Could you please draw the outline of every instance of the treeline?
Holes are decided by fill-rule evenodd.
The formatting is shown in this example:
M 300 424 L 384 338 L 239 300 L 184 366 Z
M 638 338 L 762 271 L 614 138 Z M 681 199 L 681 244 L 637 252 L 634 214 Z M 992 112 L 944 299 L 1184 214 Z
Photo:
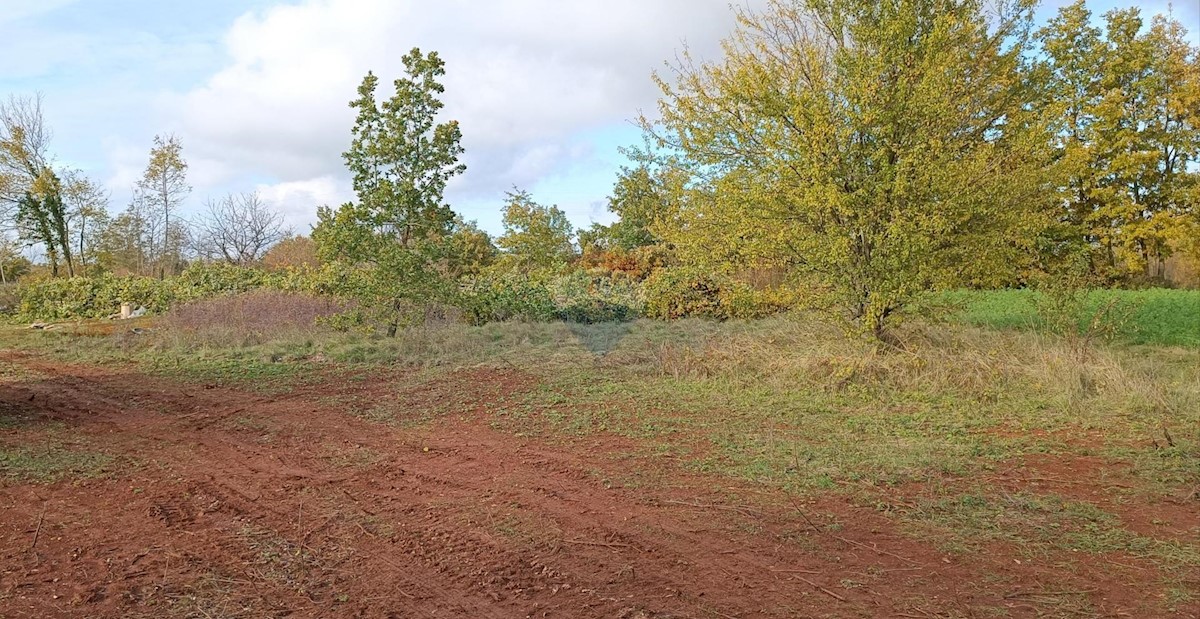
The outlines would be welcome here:
M 915 298 L 931 290 L 1069 285 L 1142 286 L 1166 283 L 1167 264 L 1200 266 L 1200 52 L 1177 20 L 1128 8 L 1093 16 L 1082 0 L 1062 9 L 1046 24 L 1033 23 L 1033 1 L 935 0 L 771 0 L 762 12 L 741 9 L 721 60 L 702 62 L 687 56 L 654 78 L 662 93 L 657 115 L 641 118 L 646 143 L 626 151 L 633 163 L 619 174 L 608 205 L 618 221 L 576 231 L 562 210 L 514 187 L 503 206 L 503 233 L 495 238 L 457 216 L 443 197 L 448 181 L 465 172 L 459 124 L 441 115 L 445 66 L 438 54 L 411 50 L 390 98 L 377 99 L 378 77 L 368 73 L 351 104 L 357 114 L 344 160 L 352 176 L 355 201 L 321 209 L 310 241 L 293 239 L 291 249 L 312 251 L 301 263 L 322 274 L 323 291 L 355 300 L 357 319 L 393 332 L 437 306 L 455 306 L 476 321 L 522 316 L 599 320 L 631 315 L 749 317 L 798 306 L 830 311 L 854 329 L 882 337 Z M 197 236 L 220 249 L 220 232 L 197 226 L 173 234 L 169 217 L 185 184 L 168 180 L 184 166 L 173 139 L 158 140 L 131 209 L 96 230 L 125 230 L 115 222 L 154 221 L 118 236 L 128 243 L 80 242 L 78 252 L 59 239 L 89 234 L 76 226 L 79 201 L 36 158 L 5 154 L 6 196 L 42 205 L 17 218 L 28 241 L 44 244 L 51 263 L 103 265 L 102 256 L 117 256 L 126 271 L 161 276 L 181 270 L 181 249 Z M 234 251 L 192 250 L 191 255 L 243 265 L 257 260 L 266 244 L 233 242 Z M 247 197 L 210 208 L 210 220 L 229 213 L 260 212 Z M 7 144 L 30 140 L 7 121 Z
M 272 245 L 288 236 L 279 214 L 267 207 L 256 192 L 233 194 L 209 200 L 200 216 L 185 217 L 180 210 L 192 190 L 187 181 L 188 166 L 179 140 L 173 136 L 155 136 L 144 173 L 133 188 L 133 197 L 125 209 L 115 214 L 110 211 L 110 191 L 81 171 L 57 166 L 50 145 L 51 131 L 44 120 L 40 97 L 11 97 L 0 105 L 0 279 L 6 283 L 28 275 L 35 267 L 24 255 L 26 248 L 39 248 L 45 257 L 45 277 L 111 274 L 166 277 L 180 274 L 190 263 L 201 261 L 246 265 L 258 263 Z
M 441 299 L 465 275 L 517 275 L 531 281 L 571 269 L 639 283 L 646 311 L 655 315 L 727 315 L 739 295 L 762 309 L 798 304 L 835 312 L 855 329 L 886 338 L 889 327 L 919 295 L 936 289 L 1163 284 L 1168 258 L 1200 264 L 1200 50 L 1188 43 L 1186 29 L 1168 16 L 1143 17 L 1136 7 L 1093 16 L 1080 0 L 1040 27 L 1033 20 L 1034 3 L 972 0 L 771 1 L 763 12 L 741 10 L 721 61 L 702 63 L 687 56 L 655 79 L 662 92 L 657 116 L 641 120 L 647 143 L 627 152 L 636 163 L 621 173 L 608 205 L 620 221 L 574 233 L 563 212 L 514 189 L 504 210 L 504 232 L 490 249 L 485 235 L 453 217 L 441 194 L 448 179 L 463 172 L 457 123 L 436 123 L 444 67 L 437 55 L 411 52 L 393 98 L 377 103 L 373 74 L 360 87 L 353 146 L 346 154 L 359 199 L 338 209 L 323 209 L 313 236 L 323 260 L 351 268 L 346 284 L 397 324 L 398 299 Z

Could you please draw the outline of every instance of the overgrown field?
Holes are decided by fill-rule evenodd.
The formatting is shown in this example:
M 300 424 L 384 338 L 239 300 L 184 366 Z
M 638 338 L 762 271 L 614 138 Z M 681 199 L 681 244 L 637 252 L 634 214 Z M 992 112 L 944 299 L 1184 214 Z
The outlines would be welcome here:
M 597 324 L 508 322 L 474 326 L 448 321 L 405 330 L 395 338 L 328 330 L 315 319 L 337 308 L 308 297 L 234 297 L 182 308 L 157 318 L 129 323 L 76 323 L 46 332 L 7 328 L 1 345 L 75 363 L 128 367 L 166 380 L 252 392 L 268 398 L 318 390 L 321 404 L 387 432 L 423 432 L 468 414 L 452 393 L 426 394 L 447 377 L 486 368 L 533 377 L 529 389 L 478 404 L 482 422 L 505 435 L 549 445 L 621 444 L 617 473 L 595 463 L 599 482 L 638 493 L 676 487 L 681 473 L 720 480 L 738 503 L 761 501 L 790 511 L 789 503 L 836 499 L 877 514 L 908 539 L 960 561 L 994 552 L 1017 564 L 1052 565 L 1038 579 L 1075 584 L 1045 588 L 1085 592 L 1039 598 L 1033 605 L 1050 616 L 1087 615 L 1111 608 L 1090 593 L 1097 583 L 1085 567 L 1095 561 L 1129 564 L 1153 576 L 1145 613 L 1185 613 L 1200 606 L 1200 334 L 1189 326 L 1189 308 L 1198 293 L 1151 291 L 1127 295 L 1137 301 L 1135 337 L 1110 343 L 1041 332 L 1029 293 L 961 293 L 952 322 L 911 321 L 898 332 L 899 349 L 845 336 L 838 327 L 806 314 L 725 323 L 698 319 Z M 7 440 L 0 460 L 5 475 L 19 479 L 71 477 L 54 467 L 75 467 L 89 476 L 105 455 L 51 456 Z M 364 395 L 354 383 L 395 369 L 405 372 L 404 382 Z M 816 517 L 817 526 L 838 536 L 839 520 Z M 831 590 L 843 598 L 854 585 L 839 585 Z M 372 465 L 383 456 L 355 453 Z M 322 388 L 332 374 L 338 387 Z

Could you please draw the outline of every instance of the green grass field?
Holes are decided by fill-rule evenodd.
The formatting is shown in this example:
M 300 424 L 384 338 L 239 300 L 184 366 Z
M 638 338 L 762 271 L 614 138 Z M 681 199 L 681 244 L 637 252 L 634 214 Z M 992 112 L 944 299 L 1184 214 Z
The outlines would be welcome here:
M 1145 290 L 1100 290 L 1092 292 L 1081 305 L 1077 322 L 1084 326 L 1099 309 L 1113 303 L 1118 312 L 1129 318 L 1117 327 L 1117 340 L 1125 343 L 1164 346 L 1200 347 L 1200 290 L 1149 289 Z M 1040 293 L 1032 290 L 1003 290 L 999 291 L 958 291 L 942 293 L 935 297 L 935 302 L 949 304 L 953 309 L 950 319 L 970 325 L 1004 329 L 1036 330 L 1045 326 L 1045 320 L 1038 311 Z

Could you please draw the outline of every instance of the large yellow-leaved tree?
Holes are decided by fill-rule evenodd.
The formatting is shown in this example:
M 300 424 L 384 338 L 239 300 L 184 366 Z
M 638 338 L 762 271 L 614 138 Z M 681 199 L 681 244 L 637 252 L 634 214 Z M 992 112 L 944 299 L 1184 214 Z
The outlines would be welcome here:
M 1038 83 L 1025 75 L 1032 3 L 976 0 L 771 0 L 764 11 L 739 10 L 737 31 L 725 41 L 723 60 L 704 64 L 686 55 L 668 74 L 655 76 L 662 91 L 659 120 L 642 119 L 660 164 L 685 168 L 691 179 L 683 206 L 656 229 L 686 259 L 758 266 L 784 266 L 812 281 L 826 307 L 839 309 L 855 328 L 884 339 L 896 315 L 921 291 L 952 285 L 993 285 L 1014 280 L 1030 261 L 1055 199 L 1051 180 L 1045 177 L 1048 137 L 1032 103 L 1039 96 Z

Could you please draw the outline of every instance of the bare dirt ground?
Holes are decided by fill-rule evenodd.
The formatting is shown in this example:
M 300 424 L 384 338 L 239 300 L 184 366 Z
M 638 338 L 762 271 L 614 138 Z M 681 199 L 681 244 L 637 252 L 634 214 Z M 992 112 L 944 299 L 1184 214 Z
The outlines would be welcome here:
M 6 352 L 0 358 L 27 371 L 29 377 L 0 383 L 0 441 L 34 443 L 41 437 L 115 456 L 102 476 L 42 483 L 0 478 L 0 617 L 545 617 L 621 619 L 827 617 L 1197 617 L 1200 609 L 1185 604 L 1169 614 L 1156 588 L 1161 576 L 1152 564 L 1123 556 L 1046 556 L 1030 562 L 1000 543 L 979 554 L 950 555 L 902 531 L 880 511 L 835 494 L 798 501 L 779 492 L 687 471 L 671 461 L 629 457 L 638 448 L 628 439 L 600 435 L 577 439 L 536 439 L 493 428 L 488 403 L 532 389 L 537 379 L 516 370 L 464 369 L 412 387 L 398 370 L 357 381 L 332 375 L 280 396 L 168 381 L 117 368 L 68 365 Z M 1015 489 L 1060 482 L 1081 496 L 1103 498 L 1106 486 L 1048 461 L 996 480 Z M 347 414 L 335 397 L 392 398 L 423 423 L 382 425 Z M 1159 522 L 1143 509 L 1137 523 Z M 1190 515 L 1167 515 L 1168 524 Z

